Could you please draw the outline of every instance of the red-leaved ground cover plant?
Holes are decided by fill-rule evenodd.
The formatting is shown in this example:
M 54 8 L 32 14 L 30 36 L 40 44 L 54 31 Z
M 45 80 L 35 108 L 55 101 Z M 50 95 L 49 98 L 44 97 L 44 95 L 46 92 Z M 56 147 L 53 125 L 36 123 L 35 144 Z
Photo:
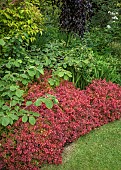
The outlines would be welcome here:
M 85 91 L 85 93 L 90 99 L 90 104 L 92 108 L 99 111 L 99 115 L 98 116 L 100 121 L 100 125 L 102 125 L 107 123 L 111 121 L 113 121 L 117 119 L 120 119 L 121 115 L 121 87 L 118 85 L 111 82 L 107 82 L 104 80 L 96 80 L 92 82 L 93 83 L 89 85 Z
M 29 106 L 25 107 L 23 102 L 23 108 L 32 111 L 37 112 L 41 115 L 37 119 L 36 124 L 33 126 L 28 123 L 23 123 L 21 118 L 12 125 L 7 127 L 9 132 L 4 132 L 0 141 L 1 148 L 0 149 L 0 169 L 2 170 L 4 168 L 8 170 L 36 170 L 40 169 L 42 165 L 46 163 L 53 164 L 58 164 L 62 163 L 62 153 L 65 145 L 78 139 L 79 137 L 88 133 L 93 129 L 107 123 L 121 118 L 121 87 L 117 85 L 110 82 L 106 82 L 105 80 L 96 80 L 91 83 L 85 90 L 76 89 L 72 83 L 67 81 L 62 81 L 59 86 L 53 89 L 49 85 L 47 79 L 51 77 L 50 73 L 46 73 L 43 77 L 42 75 L 37 83 L 29 84 L 28 88 L 29 88 L 28 92 L 25 96 L 25 104 L 29 99 L 33 102 L 38 98 L 43 96 L 48 93 L 54 95 L 58 99 L 59 103 L 54 105 L 52 109 L 48 109 L 43 103 L 41 106 L 36 106 L 33 104 Z

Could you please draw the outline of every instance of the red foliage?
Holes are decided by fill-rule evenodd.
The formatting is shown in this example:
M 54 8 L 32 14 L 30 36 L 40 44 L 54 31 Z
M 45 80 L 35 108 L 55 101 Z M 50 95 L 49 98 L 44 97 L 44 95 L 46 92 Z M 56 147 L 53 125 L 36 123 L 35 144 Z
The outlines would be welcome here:
M 98 115 L 100 121 L 100 125 L 102 125 L 115 120 L 118 119 L 120 119 L 121 115 L 121 87 L 118 85 L 111 82 L 107 82 L 104 80 L 96 80 L 91 83 L 89 87 L 88 86 L 85 92 L 86 95 L 89 96 L 90 100 L 91 107 L 95 110 L 98 110 L 99 114 Z
M 32 170 L 36 170 L 40 168 L 42 164 L 48 163 L 52 164 L 58 164 L 62 162 L 62 157 L 63 147 L 68 143 L 72 142 L 81 136 L 90 132 L 90 130 L 117 119 L 120 119 L 121 115 L 121 88 L 117 85 L 110 82 L 108 83 L 104 80 L 95 80 L 87 89 L 82 91 L 74 87 L 72 83 L 65 81 L 62 82 L 59 87 L 52 89 L 48 86 L 46 75 L 45 77 L 45 81 L 31 85 L 29 85 L 29 90 L 27 96 L 25 97 L 25 101 L 30 100 L 35 101 L 38 97 L 42 96 L 47 93 L 55 95 L 59 102 L 59 105 L 54 105 L 52 109 L 47 109 L 44 103 L 41 106 L 37 107 L 33 105 L 27 107 L 27 109 L 40 113 L 40 117 L 37 120 L 36 124 L 33 126 L 28 123 L 22 123 L 21 118 L 13 125 L 8 127 L 8 133 L 2 134 L 0 154 L 0 157 L 2 161 L 1 169 L 4 167 L 11 170 L 23 170 L 27 169 Z M 43 82 L 44 86 L 40 84 Z

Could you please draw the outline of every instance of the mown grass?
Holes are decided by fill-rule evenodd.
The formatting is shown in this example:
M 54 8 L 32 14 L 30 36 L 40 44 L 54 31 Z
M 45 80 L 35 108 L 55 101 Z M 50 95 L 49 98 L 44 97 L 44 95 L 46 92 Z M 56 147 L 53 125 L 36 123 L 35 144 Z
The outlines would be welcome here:
M 90 133 L 82 137 L 81 137 L 75 142 L 69 146 L 65 148 L 65 150 L 63 154 L 63 164 L 58 166 L 54 165 L 46 165 L 41 169 L 44 170 L 121 170 L 121 119 L 120 121 L 116 121 L 103 126 L 90 132 Z

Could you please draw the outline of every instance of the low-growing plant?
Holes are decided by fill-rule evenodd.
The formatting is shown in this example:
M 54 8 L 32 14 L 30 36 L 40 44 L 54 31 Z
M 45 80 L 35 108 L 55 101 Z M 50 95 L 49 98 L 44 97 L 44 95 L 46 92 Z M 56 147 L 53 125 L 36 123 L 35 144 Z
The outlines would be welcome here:
M 111 82 L 107 82 L 104 80 L 96 80 L 91 84 L 87 87 L 87 89 L 82 91 L 75 88 L 73 84 L 67 81 L 62 81 L 59 86 L 53 89 L 49 86 L 48 82 L 45 78 L 45 82 L 43 81 L 33 84 L 29 84 L 29 90 L 24 99 L 23 108 L 29 111 L 36 112 L 40 115 L 37 120 L 34 126 L 31 125 L 27 122 L 23 123 L 21 117 L 12 125 L 8 126 L 6 131 L 1 134 L 1 138 L 0 142 L 1 146 L 0 152 L 1 168 L 13 169 L 36 169 L 34 170 L 40 169 L 42 165 L 47 163 L 52 164 L 58 164 L 62 162 L 62 158 L 61 156 L 64 146 L 69 143 L 74 141 L 82 135 L 84 135 L 90 132 L 90 130 L 103 125 L 107 123 L 121 118 L 121 87 Z M 48 109 L 44 103 L 41 106 L 40 104 L 43 94 L 47 94 L 48 93 L 50 98 L 56 99 L 52 97 L 55 96 L 58 101 L 58 104 L 53 105 L 52 109 Z M 28 106 L 26 106 L 26 101 L 30 100 Z M 50 78 L 50 74 L 46 77 Z M 34 105 L 33 103 L 37 103 Z M 38 99 L 38 101 L 35 100 Z
M 99 114 L 100 120 L 102 124 L 107 123 L 114 120 L 119 119 L 121 118 L 121 86 L 118 85 L 111 82 L 106 82 L 106 80 L 94 80 L 87 88 L 85 91 L 85 93 L 90 99 L 90 103 L 93 109 L 100 111 L 99 112 Z

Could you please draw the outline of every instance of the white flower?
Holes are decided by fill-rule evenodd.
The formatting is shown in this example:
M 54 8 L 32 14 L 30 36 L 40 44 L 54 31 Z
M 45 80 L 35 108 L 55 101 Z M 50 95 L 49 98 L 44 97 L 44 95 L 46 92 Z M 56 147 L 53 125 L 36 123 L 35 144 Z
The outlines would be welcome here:
M 109 14 L 111 15 L 115 15 L 115 12 L 108 11 Z
M 108 11 L 109 14 L 113 16 L 118 15 L 118 12 L 114 12 Z
M 110 29 L 112 27 L 109 25 L 107 25 L 107 28 Z
M 115 16 L 111 18 L 114 20 L 118 20 L 118 18 L 119 17 Z

